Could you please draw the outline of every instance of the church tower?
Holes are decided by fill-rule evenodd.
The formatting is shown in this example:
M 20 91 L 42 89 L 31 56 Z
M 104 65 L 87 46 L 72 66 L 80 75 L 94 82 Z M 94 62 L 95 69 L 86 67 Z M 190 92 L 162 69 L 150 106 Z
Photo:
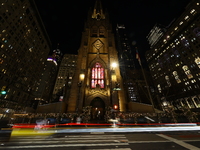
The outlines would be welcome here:
M 97 111 L 102 115 L 107 107 L 112 107 L 117 106 L 118 111 L 126 111 L 126 102 L 123 89 L 123 82 L 120 74 L 118 58 L 118 54 L 116 50 L 115 44 L 114 35 L 112 31 L 112 27 L 109 21 L 108 13 L 102 9 L 102 5 L 100 0 L 96 0 L 94 8 L 89 11 L 87 20 L 85 23 L 84 31 L 82 33 L 82 38 L 80 47 L 78 51 L 78 55 L 77 66 L 75 74 L 71 85 L 71 89 L 69 97 L 67 101 L 67 112 L 81 112 L 83 107 L 90 106 L 93 114 Z

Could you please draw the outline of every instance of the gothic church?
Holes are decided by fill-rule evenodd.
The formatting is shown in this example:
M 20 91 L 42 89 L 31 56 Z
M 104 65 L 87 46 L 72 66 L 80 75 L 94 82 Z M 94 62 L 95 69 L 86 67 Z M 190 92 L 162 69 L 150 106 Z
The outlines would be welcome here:
M 78 51 L 78 55 L 77 66 L 76 70 L 71 87 L 70 94 L 67 101 L 67 105 L 66 112 L 81 112 L 83 108 L 87 106 L 91 106 L 93 115 L 96 111 L 102 115 L 102 117 L 106 107 L 116 107 L 120 112 L 126 111 L 126 103 L 125 96 L 123 88 L 123 82 L 120 74 L 118 58 L 118 54 L 115 45 L 114 35 L 112 31 L 112 27 L 109 18 L 108 13 L 103 10 L 102 5 L 100 0 L 96 0 L 95 4 L 94 9 L 89 11 L 87 21 L 86 21 L 79 50 Z

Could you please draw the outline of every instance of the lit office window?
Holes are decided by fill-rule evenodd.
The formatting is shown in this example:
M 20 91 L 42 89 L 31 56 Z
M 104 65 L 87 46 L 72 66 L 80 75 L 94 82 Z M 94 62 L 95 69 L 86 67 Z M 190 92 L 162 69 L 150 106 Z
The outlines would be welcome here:
M 185 20 L 189 19 L 189 16 L 187 16 L 184 18 Z
M 184 65 L 182 68 L 187 76 L 189 80 L 190 79 L 193 78 L 193 77 L 187 65 Z
M 165 79 L 169 87 L 171 86 L 170 79 L 169 81 L 169 76 L 165 76 Z
M 188 48 L 190 45 L 188 41 L 185 37 L 182 37 L 181 40 L 182 44 L 186 47 Z
M 195 11 L 195 9 L 192 9 L 190 12 L 192 15 Z
M 198 66 L 200 69 L 200 58 L 198 56 L 195 60 L 195 62 Z
M 175 78 L 175 80 L 178 82 L 176 83 L 181 83 L 181 79 L 180 81 L 177 71 L 174 71 L 173 74 Z
M 160 94 L 162 92 L 160 84 L 157 85 L 157 87 Z

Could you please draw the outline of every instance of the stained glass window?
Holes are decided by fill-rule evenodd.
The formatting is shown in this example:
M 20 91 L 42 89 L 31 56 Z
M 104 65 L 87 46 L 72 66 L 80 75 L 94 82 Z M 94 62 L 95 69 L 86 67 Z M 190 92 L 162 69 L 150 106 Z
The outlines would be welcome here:
M 91 80 L 91 88 L 96 88 L 97 84 L 101 87 L 99 88 L 104 88 L 104 69 L 100 63 L 96 63 L 92 69 Z

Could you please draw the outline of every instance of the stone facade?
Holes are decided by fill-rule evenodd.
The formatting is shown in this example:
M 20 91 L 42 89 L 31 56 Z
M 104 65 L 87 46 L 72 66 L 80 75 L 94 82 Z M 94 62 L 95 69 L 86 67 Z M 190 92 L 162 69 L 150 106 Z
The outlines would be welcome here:
M 94 113 L 98 111 L 101 113 L 103 113 L 106 107 L 113 107 L 114 105 L 118 105 L 119 111 L 125 111 L 126 102 L 123 89 L 123 84 L 122 79 L 120 74 L 119 65 L 112 67 L 111 64 L 114 63 L 119 64 L 117 51 L 115 45 L 114 35 L 112 32 L 112 28 L 107 13 L 103 11 L 100 1 L 96 1 L 93 11 L 89 11 L 87 21 L 86 21 L 84 30 L 82 34 L 82 39 L 80 47 L 78 53 L 77 66 L 74 77 L 72 82 L 70 94 L 67 103 L 67 108 L 66 112 L 70 112 L 81 111 L 83 107 L 92 106 L 92 112 Z M 94 75 L 93 70 L 94 66 L 99 64 L 102 70 L 101 79 L 97 81 L 94 76 L 94 83 L 93 85 L 92 81 Z M 118 86 L 118 90 L 114 90 L 115 87 Z M 95 84 L 97 82 L 99 84 Z

